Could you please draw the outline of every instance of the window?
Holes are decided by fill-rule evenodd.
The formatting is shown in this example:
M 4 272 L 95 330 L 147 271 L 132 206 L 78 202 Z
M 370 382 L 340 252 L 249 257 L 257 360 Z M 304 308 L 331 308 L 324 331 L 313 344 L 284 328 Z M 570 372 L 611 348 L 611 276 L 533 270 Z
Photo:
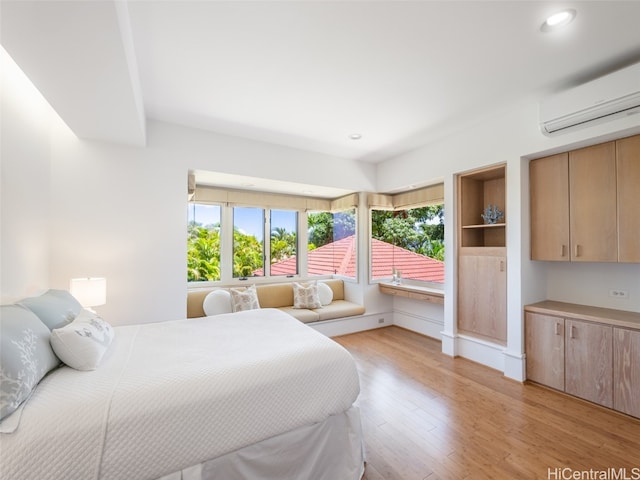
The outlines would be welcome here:
M 247 207 L 234 207 L 233 212 L 233 278 L 243 278 L 264 275 L 264 232 L 265 228 L 264 216 L 265 212 L 264 209 Z
M 216 281 L 221 279 L 220 245 L 221 221 L 221 207 L 217 205 L 208 205 L 191 203 L 188 208 L 187 261 L 187 277 L 189 282 L 202 281 Z
M 357 261 L 356 208 L 351 208 L 331 213 L 329 212 L 309 213 L 307 218 L 308 224 L 308 275 L 321 275 L 334 274 L 356 279 L 357 275 Z
M 278 210 L 270 210 L 270 273 L 272 276 L 285 275 L 296 275 L 298 271 L 297 246 L 297 233 L 298 215 L 296 211 Z
M 371 210 L 372 231 L 371 236 L 371 280 L 389 279 L 395 272 L 403 278 L 438 283 L 444 283 L 444 205 L 435 206 L 395 211 Z
M 356 207 L 359 195 L 353 194 L 333 200 L 285 195 L 262 192 L 224 189 L 205 186 L 193 185 L 190 189 L 188 239 L 188 282 L 211 281 L 234 283 L 252 277 L 303 276 L 332 275 L 336 274 L 352 278 L 357 278 L 356 243 Z M 299 250 L 306 244 L 308 249 Z M 304 228 L 308 220 L 309 228 Z
M 390 279 L 396 274 L 401 278 L 439 284 L 444 284 L 444 209 L 442 184 L 415 191 L 392 196 L 384 195 L 370 195 L 369 202 L 371 212 L 370 277 L 372 281 Z

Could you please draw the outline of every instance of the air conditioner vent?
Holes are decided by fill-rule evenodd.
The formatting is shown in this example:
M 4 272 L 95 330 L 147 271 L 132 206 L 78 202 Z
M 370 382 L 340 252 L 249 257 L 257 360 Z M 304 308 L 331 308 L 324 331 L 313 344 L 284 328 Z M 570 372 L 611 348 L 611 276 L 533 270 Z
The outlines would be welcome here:
M 640 112 L 640 64 L 636 64 L 577 87 L 550 97 L 540 103 L 540 126 L 543 133 L 549 135 L 563 132 L 569 129 L 582 126 Z

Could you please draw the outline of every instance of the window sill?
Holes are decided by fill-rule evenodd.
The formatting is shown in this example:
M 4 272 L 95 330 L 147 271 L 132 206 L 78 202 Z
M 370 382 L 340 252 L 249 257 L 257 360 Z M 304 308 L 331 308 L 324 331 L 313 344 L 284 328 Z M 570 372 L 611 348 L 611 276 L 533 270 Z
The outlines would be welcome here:
M 444 304 L 444 292 L 436 289 L 411 285 L 388 283 L 379 283 L 379 289 L 381 293 L 399 297 L 408 298 L 435 304 Z

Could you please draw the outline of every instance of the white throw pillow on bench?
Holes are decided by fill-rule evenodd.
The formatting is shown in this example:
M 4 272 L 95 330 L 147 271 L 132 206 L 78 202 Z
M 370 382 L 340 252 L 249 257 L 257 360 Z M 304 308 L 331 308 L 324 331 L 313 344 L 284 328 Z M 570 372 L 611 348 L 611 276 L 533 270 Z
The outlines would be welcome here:
M 233 313 L 231 295 L 229 291 L 224 289 L 219 289 L 211 291 L 205 298 L 203 304 L 203 309 L 206 316 L 211 316 L 226 313 Z
M 318 282 L 318 292 L 320 301 L 323 306 L 329 305 L 333 300 L 333 290 L 327 284 L 322 282 Z

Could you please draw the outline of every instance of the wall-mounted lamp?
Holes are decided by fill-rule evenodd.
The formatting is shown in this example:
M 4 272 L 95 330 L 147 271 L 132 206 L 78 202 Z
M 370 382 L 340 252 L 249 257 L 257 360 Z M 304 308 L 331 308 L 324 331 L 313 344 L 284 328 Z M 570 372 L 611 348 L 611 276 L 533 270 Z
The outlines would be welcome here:
M 83 307 L 89 308 L 106 304 L 106 279 L 99 277 L 93 277 L 91 278 L 75 278 L 70 280 L 70 292 L 72 296 L 76 298 Z

